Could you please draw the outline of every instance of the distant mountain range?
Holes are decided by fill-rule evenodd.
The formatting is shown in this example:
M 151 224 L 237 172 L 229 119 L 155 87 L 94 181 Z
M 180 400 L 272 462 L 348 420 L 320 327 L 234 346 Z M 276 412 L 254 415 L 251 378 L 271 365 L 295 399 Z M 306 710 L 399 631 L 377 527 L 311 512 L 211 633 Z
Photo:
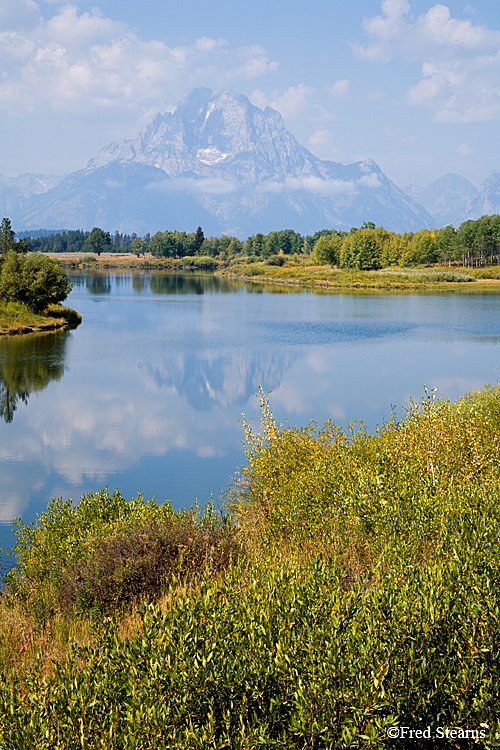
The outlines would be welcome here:
M 94 226 L 141 235 L 167 229 L 192 231 L 200 224 L 206 234 L 232 234 L 243 238 L 256 233 L 289 228 L 305 234 L 329 227 L 347 230 L 368 220 L 398 232 L 456 223 L 488 213 L 500 212 L 500 172 L 493 172 L 478 189 L 459 175 L 448 175 L 423 188 L 414 184 L 402 189 L 393 184 L 372 159 L 347 165 L 321 160 L 301 145 L 285 127 L 281 115 L 272 108 L 261 109 L 251 104 L 246 96 L 227 90 L 196 89 L 171 113 L 159 115 L 132 140 L 108 145 L 81 170 L 62 177 L 26 173 L 16 178 L 0 177 L 0 215 L 10 217 L 16 232 L 51 227 L 90 229 Z
M 456 226 L 469 219 L 476 219 L 483 215 L 500 214 L 500 169 L 491 172 L 478 188 L 465 178 L 456 174 L 448 174 L 434 181 L 424 188 L 414 183 L 402 188 L 412 198 L 432 215 L 435 228 L 450 225 Z

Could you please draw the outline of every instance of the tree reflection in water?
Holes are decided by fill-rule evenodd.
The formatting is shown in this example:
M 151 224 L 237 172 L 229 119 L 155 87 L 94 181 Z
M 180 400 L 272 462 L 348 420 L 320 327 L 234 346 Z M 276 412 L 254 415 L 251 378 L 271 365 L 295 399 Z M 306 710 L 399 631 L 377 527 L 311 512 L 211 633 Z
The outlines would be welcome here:
M 111 283 L 109 274 L 104 274 L 94 273 L 86 275 L 86 286 L 89 292 L 96 295 L 109 294 L 111 291 Z
M 45 389 L 51 380 L 60 380 L 64 373 L 64 366 L 66 343 L 69 331 L 59 331 L 51 333 L 30 334 L 23 336 L 6 337 L 0 338 L 0 416 L 8 423 L 13 422 L 13 417 L 19 401 L 26 403 L 31 393 Z
M 215 293 L 229 293 L 237 291 L 243 284 L 215 276 L 209 273 L 170 273 L 154 272 L 149 275 L 148 280 L 151 291 L 155 294 L 195 294 L 199 295 L 210 292 Z

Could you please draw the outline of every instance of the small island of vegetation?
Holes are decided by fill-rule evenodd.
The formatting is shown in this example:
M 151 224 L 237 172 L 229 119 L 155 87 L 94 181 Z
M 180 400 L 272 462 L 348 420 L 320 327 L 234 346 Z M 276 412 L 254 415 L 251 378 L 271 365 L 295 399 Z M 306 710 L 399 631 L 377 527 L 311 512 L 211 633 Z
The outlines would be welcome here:
M 0 334 L 15 334 L 56 329 L 77 325 L 81 322 L 81 316 L 75 311 L 60 304 L 68 295 L 71 290 L 72 285 L 59 261 L 39 253 L 29 253 L 29 246 L 23 238 L 17 243 L 9 219 L 3 218 L 0 231 Z

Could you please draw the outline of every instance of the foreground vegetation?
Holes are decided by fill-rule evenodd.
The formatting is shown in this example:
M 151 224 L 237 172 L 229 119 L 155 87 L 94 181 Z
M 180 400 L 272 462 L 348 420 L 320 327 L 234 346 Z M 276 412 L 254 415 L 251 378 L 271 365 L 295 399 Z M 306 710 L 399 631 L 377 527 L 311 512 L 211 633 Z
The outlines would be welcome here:
M 127 502 L 118 492 L 87 494 L 78 506 L 54 500 L 33 526 L 18 524 L 17 567 L 8 577 L 8 587 L 0 606 L 0 747 L 17 748 L 292 748 L 409 747 L 408 739 L 388 740 L 387 729 L 393 726 L 454 730 L 447 747 L 464 747 L 463 739 L 486 748 L 500 746 L 499 650 L 500 614 L 500 387 L 468 395 L 456 403 L 435 400 L 432 391 L 418 404 L 410 403 L 402 420 L 394 416 L 371 437 L 359 424 L 346 433 L 333 423 L 296 428 L 277 426 L 263 394 L 260 429 L 245 421 L 247 464 L 225 498 L 228 514 L 221 517 L 211 508 L 175 514 L 169 506 L 138 498 Z M 427 746 L 443 746 L 437 738 Z

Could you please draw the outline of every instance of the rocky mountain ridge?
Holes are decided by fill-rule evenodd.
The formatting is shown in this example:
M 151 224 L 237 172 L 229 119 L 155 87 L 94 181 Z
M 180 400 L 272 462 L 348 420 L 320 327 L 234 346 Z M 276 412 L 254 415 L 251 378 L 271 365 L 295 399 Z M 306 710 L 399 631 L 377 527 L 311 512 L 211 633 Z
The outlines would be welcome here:
M 206 234 L 234 234 L 242 238 L 255 233 L 288 228 L 307 234 L 328 226 L 347 230 L 368 220 L 400 233 L 448 223 L 448 218 L 481 205 L 495 206 L 499 193 L 493 178 L 487 194 L 479 196 L 465 178 L 448 176 L 423 190 L 414 185 L 406 192 L 395 185 L 371 159 L 347 165 L 319 159 L 298 142 L 286 128 L 280 114 L 271 108 L 259 109 L 243 95 L 227 90 L 215 93 L 209 89 L 196 89 L 171 113 L 157 115 L 135 138 L 103 148 L 83 169 L 61 178 L 26 174 L 14 179 L 0 178 L 0 211 L 11 217 L 18 231 L 54 226 L 89 229 L 93 226 L 141 234 L 167 229 L 192 230 L 201 224 Z

